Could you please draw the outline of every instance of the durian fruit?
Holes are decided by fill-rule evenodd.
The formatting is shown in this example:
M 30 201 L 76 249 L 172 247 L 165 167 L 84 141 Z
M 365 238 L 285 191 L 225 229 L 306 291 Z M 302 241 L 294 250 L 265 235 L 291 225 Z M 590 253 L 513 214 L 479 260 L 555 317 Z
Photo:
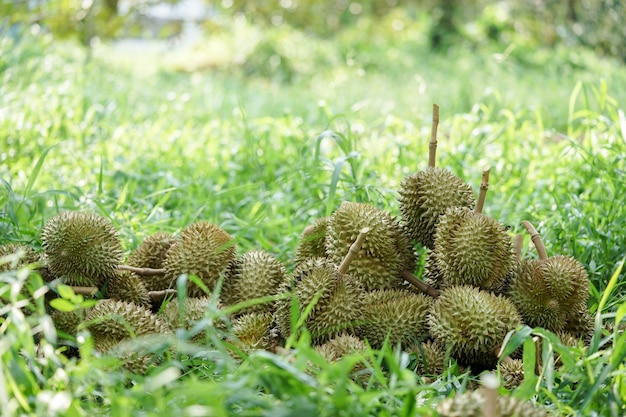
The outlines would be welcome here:
M 140 268 L 162 269 L 167 252 L 176 241 L 175 236 L 170 233 L 164 232 L 157 232 L 144 239 L 141 243 L 129 257 L 126 263 L 129 266 Z M 139 277 L 144 282 L 145 286 L 148 291 L 160 291 L 168 288 L 166 281 L 162 279 L 157 275 Z
M 356 336 L 346 333 L 342 333 L 330 339 L 323 344 L 316 347 L 315 349 L 330 362 L 335 362 L 347 355 L 364 352 L 369 348 L 363 340 Z
M 407 230 L 410 239 L 429 249 L 434 249 L 434 236 L 437 224 L 441 215 L 450 207 L 463 207 L 470 208 L 474 207 L 475 199 L 471 186 L 449 171 L 435 166 L 436 142 L 436 135 L 439 118 L 438 107 L 433 105 L 433 126 L 431 134 L 429 162 L 428 168 L 406 177 L 401 183 L 398 200 L 403 223 Z
M 508 358 L 499 364 L 499 367 L 502 384 L 506 389 L 512 390 L 518 387 L 523 382 L 524 376 L 523 361 L 520 359 L 512 359 Z
M 326 249 L 325 242 L 328 226 L 331 220 L 331 217 L 323 217 L 318 219 L 312 224 L 305 228 L 299 239 L 294 261 L 296 267 L 307 259 L 317 257 L 326 257 Z
M 480 189 L 480 195 L 474 211 L 464 207 L 450 207 L 440 219 L 436 229 L 434 246 L 437 269 L 440 274 L 441 281 L 439 286 L 443 288 L 455 285 L 469 285 L 498 293 L 502 293 L 505 281 L 513 267 L 514 257 L 512 242 L 506 228 L 495 220 L 482 214 L 482 210 L 488 185 L 489 166 L 483 172 L 483 178 Z
M 151 308 L 151 301 L 147 290 L 143 281 L 136 275 L 130 271 L 122 270 L 118 270 L 108 279 L 106 287 L 106 296 L 112 299 L 132 302 L 142 307 Z
M 322 258 L 310 258 L 296 268 L 279 287 L 279 294 L 291 294 L 292 296 L 277 301 L 276 308 L 276 321 L 281 334 L 286 338 L 290 336 L 295 329 L 291 328 L 292 297 L 297 301 L 299 317 L 314 299 L 318 299 L 305 322 L 305 326 L 311 334 L 312 342 L 316 344 L 322 343 L 336 335 L 348 331 L 357 323 L 361 316 L 363 308 L 363 290 L 358 280 L 350 275 L 338 272 L 338 267 L 328 259 Z
M 447 356 L 445 347 L 432 340 L 428 340 L 412 347 L 407 350 L 408 353 L 414 353 L 417 357 L 417 373 L 420 375 L 432 375 L 434 376 L 441 375 L 447 367 Z
M 94 344 L 94 350 L 104 353 L 120 341 L 134 338 L 138 336 L 150 334 L 163 334 L 170 333 L 170 327 L 148 309 L 137 305 L 131 302 L 115 300 L 103 300 L 88 311 L 84 323 L 80 324 L 90 331 Z
M 180 308 L 180 304 L 178 298 L 174 298 L 168 301 L 160 313 L 159 318 L 169 325 L 170 329 L 174 330 L 178 328 L 182 328 L 190 331 L 197 321 L 205 318 L 209 310 L 213 308 L 221 309 L 221 302 L 214 306 L 212 305 L 213 301 L 210 297 L 201 297 L 193 298 L 185 298 L 182 308 Z M 191 338 L 192 341 L 199 344 L 205 342 L 206 336 L 205 332 L 200 332 Z M 223 320 L 219 319 L 212 324 L 221 331 L 226 328 L 226 324 Z
M 115 357 L 121 361 L 121 366 L 130 372 L 135 374 L 144 375 L 153 367 L 163 363 L 164 353 L 173 351 L 168 345 L 167 335 L 155 334 L 150 334 L 131 339 L 125 339 L 115 344 L 106 352 L 107 356 Z
M 114 274 L 122 258 L 121 244 L 117 231 L 109 220 L 102 216 L 93 213 L 89 214 L 77 212 L 62 212 L 48 219 L 42 230 L 42 242 L 48 267 L 51 273 L 64 279 L 64 283 L 70 285 L 99 287 Z
M 164 264 L 165 273 L 162 278 L 166 288 L 173 288 L 178 277 L 182 274 L 196 275 L 207 287 L 209 291 L 213 291 L 218 280 L 229 265 L 236 257 L 236 251 L 234 239 L 220 227 L 210 222 L 202 221 L 188 225 L 181 233 L 177 241 L 172 245 L 167 254 Z M 187 289 L 189 297 L 200 297 L 206 295 L 202 289 L 189 280 Z
M 449 347 L 451 355 L 463 364 L 474 364 L 484 366 L 493 366 L 497 361 L 496 352 L 508 332 L 521 325 L 522 321 L 519 313 L 511 301 L 504 297 L 469 286 L 454 286 L 442 290 L 440 296 L 434 302 L 428 318 L 431 336 L 443 346 Z
M 0 245 L 0 259 L 6 256 L 15 254 L 21 251 L 22 255 L 17 262 L 9 262 L 0 264 L 0 272 L 4 272 L 18 269 L 24 266 L 31 264 L 39 263 L 41 259 L 38 253 L 27 245 L 15 243 L 8 243 Z
M 362 229 L 366 227 L 370 229 L 358 254 L 351 264 L 350 274 L 359 280 L 366 291 L 381 289 L 399 288 L 403 283 L 402 274 L 404 270 L 413 271 L 415 267 L 415 254 L 407 237 L 397 220 L 386 212 L 370 204 L 364 203 L 343 202 L 340 206 L 332 215 L 327 229 L 326 246 L 326 252 L 329 259 L 338 264 L 345 256 Z
M 280 284 L 285 280 L 286 274 L 285 268 L 281 262 L 265 251 L 253 250 L 246 253 L 231 264 L 224 279 L 220 297 L 226 305 L 233 305 L 237 303 L 262 297 L 275 295 Z M 273 303 L 265 303 L 246 307 L 236 313 L 241 314 L 257 311 L 269 311 L 273 309 Z
M 439 268 L 436 256 L 436 252 L 432 250 L 429 250 L 426 256 L 424 265 L 424 269 L 422 279 L 429 285 L 438 290 L 441 289 L 440 285 L 443 279 L 442 274 Z
M 235 344 L 246 353 L 256 350 L 271 350 L 274 344 L 271 334 L 271 329 L 274 317 L 272 312 L 264 311 L 253 312 L 242 315 L 233 320 L 232 327 L 232 336 L 234 336 Z
M 75 336 L 77 333 L 78 327 L 82 322 L 86 314 L 86 310 L 79 310 L 65 311 L 55 310 L 51 312 L 50 316 L 57 331 L 59 331 L 71 336 Z
M 570 334 L 573 338 L 582 340 L 583 344 L 588 345 L 593 337 L 595 322 L 594 318 L 590 315 L 586 305 L 581 307 L 578 311 L 573 311 L 568 315 L 564 330 L 568 334 Z
M 583 265 L 574 258 L 559 255 L 548 257 L 539 235 L 531 224 L 523 221 L 524 226 L 530 231 L 533 242 L 538 250 L 539 260 L 523 260 L 516 270 L 510 281 L 508 295 L 520 312 L 525 323 L 532 327 L 542 327 L 553 332 L 559 332 L 568 328 L 568 323 L 572 323 L 572 328 L 582 337 L 586 332 L 585 325 L 577 326 L 576 324 L 587 310 L 587 303 L 589 292 L 589 281 L 587 273 Z
M 392 347 L 400 343 L 403 348 L 427 338 L 428 333 L 427 324 L 427 314 L 432 302 L 432 297 L 403 290 L 376 290 L 363 295 L 364 306 L 360 324 L 357 329 L 357 335 L 369 342 L 372 347 L 377 349 L 381 348 L 386 339 Z
M 474 391 L 469 391 L 444 400 L 439 403 L 437 407 L 437 411 L 440 417 L 480 417 L 484 416 L 485 402 L 485 395 L 484 391 L 479 389 Z M 545 409 L 534 406 L 532 403 L 510 396 L 497 396 L 496 409 L 496 413 L 493 417 L 548 417 L 549 415 Z

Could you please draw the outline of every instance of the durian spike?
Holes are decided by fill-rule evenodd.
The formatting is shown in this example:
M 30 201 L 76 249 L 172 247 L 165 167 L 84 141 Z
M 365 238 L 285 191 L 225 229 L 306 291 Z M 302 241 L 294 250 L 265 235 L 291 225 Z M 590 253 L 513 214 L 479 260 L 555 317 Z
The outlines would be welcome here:
M 413 275 L 410 271 L 404 270 L 402 273 L 402 277 L 418 289 L 425 294 L 434 298 L 439 298 L 440 292 L 430 285 L 425 282 L 420 280 Z
M 436 165 L 436 160 L 437 138 L 437 132 L 439 121 L 439 107 L 437 104 L 433 104 L 433 111 L 431 132 L 431 136 L 429 146 L 429 168 L 434 168 Z
M 92 286 L 70 286 L 74 293 L 78 295 L 83 295 L 90 296 L 96 294 L 98 291 L 98 287 Z
M 156 291 L 149 291 L 148 293 L 149 299 L 150 299 L 152 303 L 154 303 L 162 301 L 169 295 L 173 295 L 177 294 L 177 290 L 173 289 L 164 289 L 166 290 Z
M 141 276 L 145 276 L 164 275 L 165 273 L 165 269 L 142 268 L 135 267 L 126 265 L 119 265 L 118 268 L 120 270 L 124 270 L 129 271 Z
M 522 234 L 517 234 L 514 239 L 514 244 L 513 242 L 514 248 L 515 258 L 517 263 L 521 262 L 522 256 L 522 252 L 523 242 L 524 238 Z
M 481 183 L 479 193 L 478 199 L 475 208 L 475 213 L 482 213 L 487 192 L 489 184 L 489 180 L 490 166 L 486 166 L 483 170 Z
M 484 394 L 483 417 L 496 417 L 499 415 L 498 408 L 498 395 L 497 391 L 498 385 L 498 380 L 496 376 L 492 373 L 487 373 L 481 377 L 481 381 L 483 385 L 484 389 Z
M 364 241 L 367 234 L 370 230 L 370 228 L 366 227 L 361 229 L 357 238 L 355 242 L 351 246 L 347 254 L 339 266 L 338 271 L 341 275 L 346 274 L 352 261 L 355 259 Z
M 522 221 L 522 224 L 530 234 L 532 242 L 537 250 L 538 254 L 540 260 L 544 260 L 548 259 L 548 257 L 546 249 L 539 234 L 531 223 L 527 221 Z

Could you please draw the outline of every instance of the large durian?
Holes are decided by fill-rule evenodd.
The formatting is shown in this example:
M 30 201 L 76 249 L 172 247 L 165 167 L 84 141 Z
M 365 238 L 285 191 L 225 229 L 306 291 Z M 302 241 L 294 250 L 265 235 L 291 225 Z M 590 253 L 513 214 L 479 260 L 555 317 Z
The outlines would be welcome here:
M 466 392 L 444 400 L 438 404 L 437 411 L 440 417 L 480 417 L 485 416 L 484 412 L 485 406 L 485 394 L 483 390 L 475 390 Z M 548 417 L 549 415 L 546 410 L 535 406 L 531 403 L 511 396 L 496 396 L 496 408 L 494 417 Z
M 51 273 L 64 279 L 65 283 L 69 285 L 99 287 L 114 274 L 123 257 L 118 232 L 109 220 L 100 215 L 75 212 L 62 212 L 48 219 L 42 231 L 42 242 L 48 267 Z
M 438 287 L 443 288 L 455 285 L 470 285 L 486 290 L 501 293 L 506 279 L 513 266 L 514 256 L 512 243 L 505 227 L 495 220 L 482 214 L 482 210 L 488 185 L 489 167 L 483 171 L 483 180 L 481 185 L 479 198 L 474 211 L 464 207 L 454 207 L 447 209 L 445 213 L 440 219 L 436 229 L 434 246 L 437 270 L 440 274 L 441 281 Z
M 162 269 L 167 252 L 177 239 L 171 233 L 163 232 L 157 232 L 144 239 L 141 243 L 129 257 L 126 263 L 128 266 L 140 268 Z M 150 275 L 138 277 L 143 281 L 145 286 L 148 291 L 160 291 L 168 288 L 169 282 L 163 279 L 163 275 Z
M 439 344 L 450 349 L 451 355 L 463 364 L 475 364 L 483 366 L 493 366 L 497 360 L 496 353 L 508 332 L 521 325 L 522 321 L 519 313 L 511 301 L 504 297 L 469 286 L 454 286 L 442 290 L 440 295 L 434 302 L 428 319 L 431 334 Z
M 554 332 L 559 332 L 567 329 L 575 332 L 576 336 L 587 337 L 590 333 L 589 324 L 585 324 L 584 316 L 587 311 L 587 303 L 589 292 L 589 279 L 586 271 L 580 262 L 573 258 L 559 255 L 548 257 L 540 237 L 532 225 L 527 222 L 523 222 L 525 227 L 529 230 L 539 254 L 539 260 L 523 260 L 514 273 L 509 284 L 509 296 L 520 312 L 526 324 L 533 327 L 542 327 Z
M 221 300 L 227 305 L 233 305 L 245 301 L 257 298 L 275 295 L 280 284 L 285 280 L 286 272 L 283 264 L 270 254 L 266 252 L 258 250 L 254 250 L 248 252 L 231 264 L 225 277 L 220 295 Z M 265 303 L 246 307 L 236 313 L 241 314 L 256 311 L 269 311 L 273 309 L 273 303 Z
M 326 239 L 326 252 L 329 259 L 338 264 L 346 255 L 351 245 L 364 227 L 370 230 L 357 256 L 351 263 L 350 274 L 358 279 L 366 291 L 396 288 L 400 287 L 403 281 L 402 274 L 405 270 L 412 272 L 415 267 L 415 254 L 407 236 L 396 219 L 386 212 L 370 204 L 364 203 L 343 202 L 340 206 L 332 215 L 328 227 Z
M 84 322 L 81 326 L 86 327 L 90 332 L 92 336 L 94 344 L 94 350 L 101 352 L 105 352 L 119 342 L 126 339 L 131 339 L 137 336 L 149 334 L 163 334 L 171 332 L 169 326 L 160 319 L 148 309 L 137 305 L 131 302 L 115 300 L 103 300 L 89 310 Z
M 403 223 L 407 229 L 409 237 L 414 241 L 425 247 L 433 249 L 434 245 L 434 236 L 437 224 L 441 215 L 450 207 L 463 207 L 470 208 L 474 207 L 475 199 L 471 186 L 449 171 L 435 166 L 436 142 L 436 135 L 439 118 L 438 107 L 433 105 L 433 125 L 430 144 L 429 166 L 426 170 L 420 171 L 405 178 L 401 183 L 398 200 Z
M 182 274 L 195 275 L 206 285 L 209 291 L 213 291 L 218 280 L 229 265 L 236 257 L 236 250 L 233 237 L 218 226 L 209 222 L 201 221 L 189 225 L 181 232 L 179 238 L 171 247 L 168 252 L 163 266 L 165 270 L 163 278 L 167 288 L 173 288 L 178 277 Z M 200 297 L 206 295 L 202 289 L 189 280 L 187 289 L 190 297 Z
M 310 258 L 319 257 L 326 257 L 326 249 L 325 242 L 328 226 L 331 220 L 331 217 L 323 217 L 318 219 L 312 224 L 305 228 L 299 239 L 294 261 L 295 265 L 297 265 Z
M 378 290 L 363 294 L 363 300 L 364 304 L 362 317 L 356 334 L 369 342 L 371 346 L 378 349 L 382 347 L 387 338 L 390 345 L 394 346 L 398 344 L 405 347 L 425 339 L 428 333 L 427 324 L 427 314 L 433 299 L 423 294 L 417 294 L 404 290 Z

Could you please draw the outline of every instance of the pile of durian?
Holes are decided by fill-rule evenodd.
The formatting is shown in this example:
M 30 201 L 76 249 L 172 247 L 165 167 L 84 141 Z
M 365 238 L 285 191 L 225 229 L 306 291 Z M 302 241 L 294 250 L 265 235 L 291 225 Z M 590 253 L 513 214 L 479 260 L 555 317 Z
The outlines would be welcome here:
M 205 315 L 217 290 L 221 307 L 244 305 L 232 315 L 223 335 L 243 353 L 258 349 L 276 350 L 306 331 L 319 352 L 332 361 L 369 347 L 380 348 L 385 344 L 399 347 L 419 357 L 417 371 L 424 375 L 437 375 L 447 369 L 450 359 L 473 370 L 494 369 L 506 334 L 524 324 L 545 327 L 569 343 L 587 342 L 594 323 L 587 310 L 589 282 L 585 268 L 575 259 L 565 256 L 548 256 L 537 232 L 528 222 L 524 223 L 537 249 L 538 259 L 521 259 L 521 235 L 514 239 L 506 226 L 482 213 L 488 182 L 489 169 L 485 169 L 477 200 L 470 185 L 449 171 L 435 166 L 436 136 L 438 113 L 435 107 L 428 168 L 404 178 L 399 190 L 400 219 L 368 203 L 343 202 L 330 217 L 320 218 L 302 231 L 291 271 L 268 252 L 255 250 L 238 255 L 234 238 L 217 225 L 204 221 L 189 224 L 177 235 L 161 232 L 148 236 L 124 262 L 119 233 L 108 219 L 94 213 L 62 212 L 47 220 L 41 234 L 43 255 L 24 245 L 7 244 L 0 246 L 0 256 L 23 250 L 22 264 L 38 263 L 40 274 L 52 289 L 59 282 L 70 286 L 78 293 L 100 299 L 93 308 L 68 312 L 49 309 L 57 329 L 71 336 L 82 330 L 90 331 L 96 351 L 118 356 L 135 372 L 144 372 L 152 361 L 145 355 L 138 354 L 139 344 L 133 344 L 133 337 L 170 334 L 181 328 L 188 329 Z M 512 359 L 502 362 L 501 373 L 512 388 L 520 378 L 521 360 Z M 186 280 L 184 306 L 179 306 L 177 279 L 183 274 L 199 278 Z M 420 262 L 417 252 L 425 253 L 425 262 Z M 200 333 L 194 342 L 206 340 Z M 266 302 L 250 301 L 265 297 Z

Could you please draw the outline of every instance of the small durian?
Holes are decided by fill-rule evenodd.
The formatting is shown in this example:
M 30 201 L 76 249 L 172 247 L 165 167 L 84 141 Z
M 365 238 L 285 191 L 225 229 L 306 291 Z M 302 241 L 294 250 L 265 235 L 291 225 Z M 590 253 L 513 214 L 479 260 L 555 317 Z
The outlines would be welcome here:
M 447 356 L 445 347 L 444 347 L 432 340 L 428 340 L 412 347 L 408 349 L 408 353 L 414 353 L 417 357 L 417 368 L 416 370 L 419 375 L 430 375 L 434 376 L 441 375 L 446 368 L 447 370 Z
M 99 287 L 114 274 L 122 258 L 121 243 L 117 231 L 109 220 L 101 215 L 67 211 L 59 213 L 48 220 L 42 229 L 42 243 L 48 267 L 51 273 L 64 279 L 64 283 L 70 285 Z
M 400 185 L 398 201 L 403 223 L 410 239 L 429 249 L 434 249 L 434 236 L 437 224 L 441 215 L 450 207 L 463 207 L 470 208 L 474 207 L 475 199 L 471 186 L 449 171 L 435 166 L 437 140 L 436 136 L 439 117 L 439 107 L 433 104 L 433 122 L 430 143 L 429 165 L 426 170 L 420 171 L 405 178 Z
M 177 239 L 171 233 L 163 232 L 157 232 L 145 238 L 142 242 L 129 257 L 126 263 L 129 266 L 140 268 L 162 269 L 167 252 Z M 144 283 L 148 291 L 160 291 L 168 288 L 165 281 L 158 276 L 139 276 Z
M 559 255 L 548 257 L 543 244 L 539 235 L 531 224 L 525 221 L 524 225 L 529 231 L 539 254 L 539 260 L 523 260 L 518 266 L 509 283 L 508 295 L 520 312 L 525 323 L 532 327 L 542 327 L 553 332 L 560 332 L 567 328 L 568 322 L 572 322 L 572 330 L 581 336 L 586 333 L 585 325 L 578 326 L 574 323 L 580 320 L 587 308 L 587 302 L 589 294 L 589 280 L 586 270 L 580 262 L 573 258 Z
M 524 376 L 523 361 L 520 359 L 512 359 L 508 358 L 499 364 L 500 375 L 503 386 L 509 390 L 512 390 L 518 387 L 523 382 Z
M 403 281 L 402 274 L 404 270 L 413 271 L 415 267 L 416 257 L 408 238 L 396 219 L 386 212 L 370 204 L 364 203 L 343 202 L 340 206 L 332 215 L 328 226 L 326 240 L 326 253 L 331 262 L 340 263 L 363 228 L 369 228 L 370 230 L 357 256 L 351 263 L 350 274 L 359 280 L 366 291 L 396 288 L 400 287 Z
M 224 279 L 220 298 L 227 305 L 232 305 L 257 298 L 276 295 L 279 285 L 286 279 L 286 273 L 284 265 L 270 254 L 259 250 L 254 250 L 248 252 L 231 264 Z M 266 303 L 250 306 L 238 311 L 237 315 L 256 311 L 269 311 L 273 309 L 273 303 Z
M 444 400 L 439 403 L 437 407 L 437 412 L 440 417 L 483 417 L 485 406 L 485 393 L 481 390 L 476 390 L 466 392 Z M 510 396 L 497 396 L 496 413 L 493 417 L 548 417 L 549 415 L 546 410 L 535 406 L 530 402 Z
M 88 329 L 92 336 L 95 350 L 99 352 L 106 352 L 117 343 L 123 340 L 149 334 L 163 334 L 170 333 L 170 327 L 148 309 L 130 302 L 114 300 L 103 300 L 89 310 L 84 321 L 81 325 Z
M 118 270 L 108 279 L 106 287 L 106 296 L 112 299 L 132 302 L 143 307 L 150 308 L 152 304 L 147 290 L 143 281 L 136 275 L 130 271 L 122 270 Z
M 399 345 L 407 347 L 426 338 L 428 334 L 427 323 L 427 314 L 433 299 L 423 294 L 417 294 L 404 290 L 376 290 L 363 295 L 364 306 L 361 320 L 357 330 L 357 335 L 369 342 L 372 347 L 377 349 L 381 348 L 387 339 L 391 346 Z
M 123 368 L 132 373 L 140 375 L 144 375 L 153 367 L 163 363 L 165 353 L 172 350 L 168 345 L 167 335 L 155 334 L 150 334 L 131 339 L 124 339 L 117 343 L 107 350 L 106 355 L 119 359 Z
M 463 364 L 472 364 L 492 366 L 497 362 L 496 352 L 508 332 L 521 325 L 522 321 L 519 313 L 511 301 L 504 297 L 469 286 L 454 286 L 442 290 L 440 295 L 434 302 L 428 318 L 431 336 L 440 344 L 450 348 L 451 355 Z
M 218 280 L 229 265 L 236 257 L 236 251 L 234 239 L 220 227 L 210 222 L 201 221 L 189 225 L 181 232 L 177 241 L 172 245 L 167 254 L 164 264 L 165 273 L 162 278 L 166 284 L 165 288 L 173 288 L 178 277 L 182 274 L 195 275 L 206 285 L 209 291 L 213 291 Z M 189 279 L 187 288 L 189 297 L 199 297 L 207 295 L 200 287 L 194 284 Z
M 326 257 L 326 249 L 325 242 L 328 226 L 330 222 L 330 217 L 323 217 L 318 219 L 312 224 L 305 228 L 299 239 L 294 261 L 296 266 L 308 259 L 318 257 Z
M 274 344 L 271 334 L 271 329 L 274 317 L 272 312 L 265 311 L 248 313 L 240 316 L 235 319 L 232 324 L 232 336 L 234 336 L 236 345 L 245 352 L 250 352 L 254 350 L 271 350 Z
M 12 270 L 15 270 L 27 265 L 39 263 L 41 259 L 38 253 L 27 245 L 15 243 L 8 243 L 0 245 L 0 258 L 14 254 L 21 253 L 21 257 L 5 263 L 0 264 L 0 272 L 4 272 Z
M 214 307 L 212 298 L 206 297 L 199 297 L 195 298 L 191 297 L 185 299 L 181 309 L 178 298 L 174 298 L 168 301 L 158 316 L 173 330 L 178 328 L 182 328 L 189 330 L 193 327 L 196 322 L 206 317 L 209 310 L 213 308 L 220 309 L 222 305 L 218 302 Z M 199 333 L 192 338 L 193 341 L 200 342 L 204 340 L 204 333 Z M 226 324 L 221 320 L 218 322 L 214 323 L 217 328 L 224 329 Z
M 330 362 L 335 362 L 347 355 L 363 352 L 367 351 L 368 347 L 366 343 L 360 338 L 350 334 L 344 333 L 331 338 L 323 344 L 316 347 L 316 351 L 326 358 Z

